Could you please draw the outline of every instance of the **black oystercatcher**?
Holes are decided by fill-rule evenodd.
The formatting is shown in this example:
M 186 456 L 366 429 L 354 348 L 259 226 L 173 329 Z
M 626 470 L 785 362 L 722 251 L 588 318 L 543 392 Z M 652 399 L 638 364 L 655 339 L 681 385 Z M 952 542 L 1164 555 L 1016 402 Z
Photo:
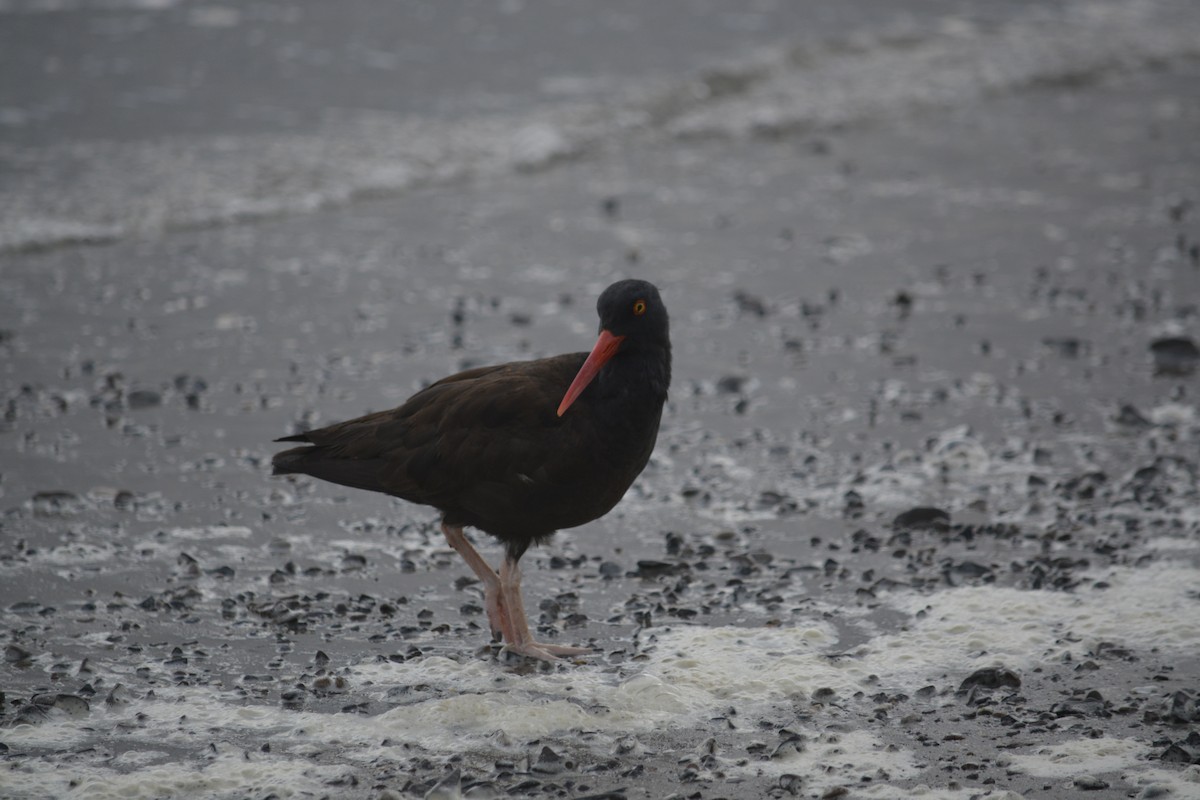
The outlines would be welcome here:
M 588 649 L 535 642 L 523 609 L 518 562 L 529 546 L 546 540 L 557 530 L 578 526 L 604 515 L 617 503 L 646 464 L 653 449 L 670 380 L 671 353 L 667 313 L 656 287 L 642 280 L 622 280 L 608 287 L 597 300 L 601 334 L 592 351 L 468 370 L 443 379 L 416 393 L 400 407 L 277 440 L 307 444 L 274 455 L 274 474 L 302 473 L 345 486 L 380 492 L 439 509 L 447 542 L 462 556 L 484 585 L 486 611 L 493 636 L 501 635 L 509 651 L 549 661 L 559 656 L 588 653 Z M 491 568 L 465 537 L 463 527 L 472 525 L 505 543 L 505 555 L 499 572 Z

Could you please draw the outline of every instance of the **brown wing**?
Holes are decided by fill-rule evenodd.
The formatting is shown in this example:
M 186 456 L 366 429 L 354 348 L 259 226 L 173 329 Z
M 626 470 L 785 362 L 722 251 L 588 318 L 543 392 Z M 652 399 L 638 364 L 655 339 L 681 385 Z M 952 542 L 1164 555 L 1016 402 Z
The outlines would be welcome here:
M 502 536 L 510 528 L 547 527 L 547 533 L 572 521 L 553 509 L 562 504 L 560 488 L 585 480 L 595 467 L 589 454 L 569 445 L 572 427 L 582 423 L 582 413 L 558 418 L 556 407 L 587 354 L 575 353 L 542 360 L 475 369 L 453 375 L 423 389 L 398 408 L 369 415 L 280 440 L 305 442 L 311 445 L 282 452 L 274 458 L 275 474 L 302 473 L 343 485 L 386 493 L 440 508 L 451 522 L 473 525 Z

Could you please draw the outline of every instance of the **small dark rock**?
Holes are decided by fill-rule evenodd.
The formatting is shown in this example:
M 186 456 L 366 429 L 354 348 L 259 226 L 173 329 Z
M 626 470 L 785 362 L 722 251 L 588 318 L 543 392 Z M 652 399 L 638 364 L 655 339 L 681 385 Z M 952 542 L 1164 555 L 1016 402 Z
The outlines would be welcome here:
M 990 667 L 980 669 L 968 676 L 960 685 L 958 691 L 961 693 L 977 687 L 986 689 L 1009 688 L 1018 689 L 1021 685 L 1021 679 L 1015 672 L 1003 667 Z
M 893 528 L 904 530 L 925 530 L 944 531 L 948 530 L 951 520 L 949 513 L 941 509 L 933 507 L 915 507 L 897 515 L 892 522 Z
M 460 769 L 454 769 L 440 780 L 424 794 L 425 800 L 448 800 L 461 797 L 461 773 Z
M 1139 410 L 1134 406 L 1130 404 L 1123 404 L 1114 418 L 1115 423 L 1123 426 L 1141 428 L 1152 427 L 1153 423 L 1143 416 Z
M 31 660 L 31 653 L 18 645 L 10 644 L 5 647 L 5 661 L 12 663 L 25 664 Z
M 35 515 L 40 516 L 55 516 L 75 514 L 85 509 L 85 502 L 77 495 L 71 492 L 51 490 L 38 492 L 33 495 L 32 502 Z
M 342 557 L 340 564 L 340 568 L 342 572 L 357 571 L 365 568 L 367 564 L 367 560 L 365 556 L 358 554 L 347 554 Z
M 1063 496 L 1067 499 L 1089 500 L 1094 498 L 1098 489 L 1107 483 L 1108 479 L 1107 474 L 1101 471 L 1092 471 L 1071 478 L 1061 483 L 1056 487 Z
M 786 773 L 780 776 L 778 783 L 779 788 L 788 794 L 794 796 L 799 794 L 802 786 L 802 780 L 801 776 L 790 773 Z
M 1168 337 L 1155 340 L 1150 347 L 1154 360 L 1157 374 L 1168 375 L 1186 375 L 1191 373 L 1200 362 L 1200 349 L 1193 340 L 1187 337 Z
M 968 578 L 978 578 L 992 574 L 992 568 L 970 561 L 964 561 L 954 566 L 953 571 L 958 574 Z
M 1068 700 L 1052 704 L 1049 712 L 1060 718 L 1069 716 L 1088 717 L 1099 717 L 1106 718 L 1111 716 L 1108 705 L 1099 693 L 1092 691 L 1086 698 Z
M 298 686 L 281 692 L 280 699 L 282 707 L 291 710 L 302 708 L 304 704 L 306 695 L 305 690 Z
M 131 410 L 138 410 L 160 406 L 163 398 L 160 393 L 156 391 L 145 389 L 131 391 L 127 396 L 126 403 Z
M 86 700 L 75 695 L 63 694 L 43 694 L 32 697 L 27 705 L 20 709 L 17 716 L 18 721 L 27 724 L 36 724 L 48 719 L 54 711 L 74 718 L 81 718 L 88 715 L 90 711 L 90 706 Z
M 547 746 L 543 746 L 536 761 L 531 767 L 532 772 L 543 774 L 557 774 L 563 771 L 564 765 L 562 758 L 553 750 Z
M 642 578 L 653 578 L 665 575 L 674 574 L 680 570 L 680 565 L 662 561 L 649 559 L 644 559 L 637 562 L 637 568 L 635 575 Z
M 740 290 L 733 295 L 733 299 L 740 313 L 749 314 L 762 318 L 766 316 L 768 312 L 767 307 L 763 300 Z
M 1165 716 L 1171 721 L 1184 724 L 1200 722 L 1200 709 L 1198 705 L 1196 696 L 1187 690 L 1180 690 L 1169 696 L 1165 701 L 1166 711 Z
M 1192 730 L 1185 739 L 1170 744 L 1159 756 L 1160 760 L 1170 763 L 1191 764 L 1200 764 L 1200 732 Z
M 117 693 L 123 691 L 123 687 L 122 684 L 116 684 L 109 692 L 105 698 L 105 705 L 116 707 L 126 705 L 128 701 Z
M 727 375 L 720 378 L 717 382 L 716 387 L 718 392 L 724 394 L 739 394 L 745 384 L 747 379 L 743 376 L 731 375 Z
M 1059 338 L 1049 338 L 1043 339 L 1043 345 L 1053 350 L 1062 357 L 1072 359 L 1078 357 L 1083 347 L 1083 343 L 1079 339 L 1072 337 L 1063 337 Z
M 527 779 L 515 785 L 510 788 L 509 793 L 512 796 L 528 796 L 542 787 L 542 782 L 535 779 Z

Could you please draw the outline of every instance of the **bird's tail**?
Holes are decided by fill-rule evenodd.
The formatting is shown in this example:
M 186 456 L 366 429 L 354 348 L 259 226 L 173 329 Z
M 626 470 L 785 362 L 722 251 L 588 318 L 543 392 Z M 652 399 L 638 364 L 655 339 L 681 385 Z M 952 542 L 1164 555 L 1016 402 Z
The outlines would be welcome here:
M 381 482 L 383 466 L 379 459 L 363 459 L 341 458 L 330 455 L 328 448 L 318 445 L 309 445 L 286 450 L 274 455 L 272 459 L 273 475 L 303 474 L 344 486 L 378 492 L 391 493 Z M 300 436 L 284 438 L 276 441 L 304 441 Z

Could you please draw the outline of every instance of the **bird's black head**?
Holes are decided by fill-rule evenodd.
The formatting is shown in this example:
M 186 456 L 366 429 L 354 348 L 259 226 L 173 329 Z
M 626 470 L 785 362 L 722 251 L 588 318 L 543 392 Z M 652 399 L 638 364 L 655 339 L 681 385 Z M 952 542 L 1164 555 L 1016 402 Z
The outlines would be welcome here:
M 668 315 L 656 287 L 646 281 L 627 279 L 612 284 L 600 296 L 597 302 L 597 311 L 600 318 L 600 335 L 559 405 L 557 413 L 560 418 L 593 380 L 599 378 L 602 394 L 627 394 L 634 387 L 656 399 L 660 410 L 670 382 L 671 358 Z M 611 361 L 618 373 L 603 369 Z
M 648 347 L 669 347 L 669 323 L 668 314 L 656 287 L 647 281 L 635 279 L 627 279 L 611 284 L 597 299 L 597 310 L 600 320 L 600 329 L 624 338 L 620 348 L 624 353 Z

